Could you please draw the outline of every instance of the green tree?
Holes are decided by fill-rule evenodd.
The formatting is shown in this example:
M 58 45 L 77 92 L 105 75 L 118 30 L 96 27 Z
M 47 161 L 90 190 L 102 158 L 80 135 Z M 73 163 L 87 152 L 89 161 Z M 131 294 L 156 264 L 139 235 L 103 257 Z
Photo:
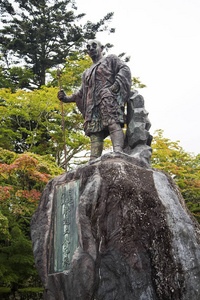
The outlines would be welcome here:
M 109 13 L 96 23 L 88 22 L 84 25 L 79 24 L 79 21 L 85 14 L 75 14 L 76 9 L 75 1 L 71 0 L 42 0 L 38 1 L 32 0 L 16 0 L 14 4 L 18 4 L 18 8 L 13 7 L 13 1 L 9 0 L 3 0 L 0 6 L 1 10 L 4 14 L 3 20 L 4 26 L 0 31 L 1 35 L 0 37 L 1 51 L 7 63 L 15 63 L 20 59 L 24 59 L 25 66 L 32 69 L 35 75 L 34 82 L 38 87 L 45 84 L 45 76 L 46 70 L 65 62 L 65 58 L 76 49 L 82 46 L 83 42 L 88 39 L 95 38 L 97 32 L 104 31 L 114 32 L 114 29 L 107 26 L 108 21 L 112 19 L 113 13 Z M 13 60 L 10 62 L 9 56 Z M 112 45 L 106 45 L 109 47 Z
M 30 92 L 19 90 L 15 93 L 13 93 L 7 89 L 0 90 L 0 123 L 1 127 L 0 140 L 0 147 L 13 151 L 17 153 L 23 153 L 27 151 L 42 155 L 50 154 L 55 158 L 58 165 L 64 167 L 63 152 L 64 145 L 63 140 L 61 105 L 57 97 L 58 88 L 48 87 L 50 88 L 44 87 L 44 88 Z M 67 164 L 69 165 L 76 154 L 83 150 L 87 150 L 89 146 L 89 139 L 85 135 L 83 131 L 83 120 L 75 104 L 66 104 L 64 108 L 65 136 L 67 157 Z
M 167 138 L 163 138 L 163 131 L 158 129 L 155 133 L 152 144 L 153 151 L 152 160 L 152 167 L 158 168 L 165 171 L 170 174 L 177 184 L 188 207 L 198 220 L 200 223 L 200 154 L 196 155 L 187 152 L 180 146 L 178 141 L 174 142 Z
M 52 178 L 62 173 L 62 169 L 58 168 L 53 158 L 49 155 L 41 156 L 30 153 L 19 154 L 0 148 L 0 208 L 1 206 L 0 216 L 0 282 L 5 285 L 10 286 L 13 290 L 25 285 L 32 279 L 38 276 L 34 265 L 34 261 L 30 237 L 30 221 L 33 213 L 37 207 L 42 190 L 48 181 Z
M 60 70 L 50 70 L 48 71 L 51 75 L 52 78 L 47 85 L 48 87 L 52 86 L 56 87 L 59 86 L 58 77 L 58 73 L 60 73 L 61 87 L 68 93 L 72 93 L 78 89 L 80 88 L 82 81 L 82 73 L 88 68 L 92 65 L 92 61 L 89 55 L 81 54 L 80 52 L 76 51 L 71 54 L 65 59 L 65 63 L 63 64 L 63 68 Z
M 3 65 L 0 65 L 0 88 L 10 88 L 12 92 L 14 92 L 18 89 L 22 89 L 26 88 L 31 89 L 33 88 L 31 82 L 33 80 L 34 76 L 32 70 L 20 67 L 16 67 L 8 68 L 3 67 Z

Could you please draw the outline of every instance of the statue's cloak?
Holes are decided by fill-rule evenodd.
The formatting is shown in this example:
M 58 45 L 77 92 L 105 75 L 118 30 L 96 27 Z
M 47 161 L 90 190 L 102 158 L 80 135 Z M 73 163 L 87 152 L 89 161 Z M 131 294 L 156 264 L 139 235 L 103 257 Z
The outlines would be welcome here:
M 98 106 L 105 97 L 112 97 L 117 101 L 119 109 L 123 112 L 125 104 L 129 98 L 130 94 L 131 82 L 131 73 L 129 67 L 115 55 L 111 55 L 102 58 L 98 63 L 93 65 L 83 73 L 82 79 L 82 83 L 81 87 L 79 91 L 73 94 L 73 101 L 75 101 L 84 118 L 85 122 L 90 122 L 92 119 L 93 110 L 95 106 Z M 110 88 L 116 80 L 120 87 L 120 88 L 118 93 L 113 93 Z M 99 77 L 100 75 L 101 86 L 97 86 L 97 71 Z M 120 123 L 124 123 L 123 113 L 120 122 Z

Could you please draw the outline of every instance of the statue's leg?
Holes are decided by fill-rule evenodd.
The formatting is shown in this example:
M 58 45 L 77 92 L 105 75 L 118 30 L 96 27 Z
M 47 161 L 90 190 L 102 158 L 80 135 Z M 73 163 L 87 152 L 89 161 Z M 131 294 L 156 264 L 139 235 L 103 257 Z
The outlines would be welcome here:
M 108 126 L 111 139 L 114 151 L 118 151 L 123 152 L 124 142 L 124 134 L 122 129 L 119 123 L 114 123 Z
M 103 132 L 98 132 L 90 135 L 91 143 L 91 149 L 90 160 L 93 160 L 101 156 L 103 149 Z

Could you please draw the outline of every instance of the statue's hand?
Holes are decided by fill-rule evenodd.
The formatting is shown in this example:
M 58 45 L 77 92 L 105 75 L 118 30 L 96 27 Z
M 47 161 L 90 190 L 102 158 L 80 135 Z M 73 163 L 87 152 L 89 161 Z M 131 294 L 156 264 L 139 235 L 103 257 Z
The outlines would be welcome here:
M 67 97 L 64 91 L 65 90 L 60 90 L 57 95 L 57 97 L 60 101 L 64 101 L 64 103 L 67 99 Z
M 120 87 L 117 81 L 114 82 L 114 83 L 110 88 L 113 93 L 118 93 L 120 89 Z

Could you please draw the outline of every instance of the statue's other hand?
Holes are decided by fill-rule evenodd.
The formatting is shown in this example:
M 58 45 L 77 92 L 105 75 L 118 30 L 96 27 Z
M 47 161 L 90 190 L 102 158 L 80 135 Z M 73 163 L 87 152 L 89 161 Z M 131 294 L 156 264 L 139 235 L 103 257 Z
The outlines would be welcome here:
M 64 91 L 65 90 L 60 90 L 59 92 L 58 90 L 57 98 L 61 101 L 62 101 L 66 99 L 66 95 Z
M 120 87 L 117 81 L 114 82 L 114 83 L 110 88 L 113 93 L 118 93 L 120 89 Z

